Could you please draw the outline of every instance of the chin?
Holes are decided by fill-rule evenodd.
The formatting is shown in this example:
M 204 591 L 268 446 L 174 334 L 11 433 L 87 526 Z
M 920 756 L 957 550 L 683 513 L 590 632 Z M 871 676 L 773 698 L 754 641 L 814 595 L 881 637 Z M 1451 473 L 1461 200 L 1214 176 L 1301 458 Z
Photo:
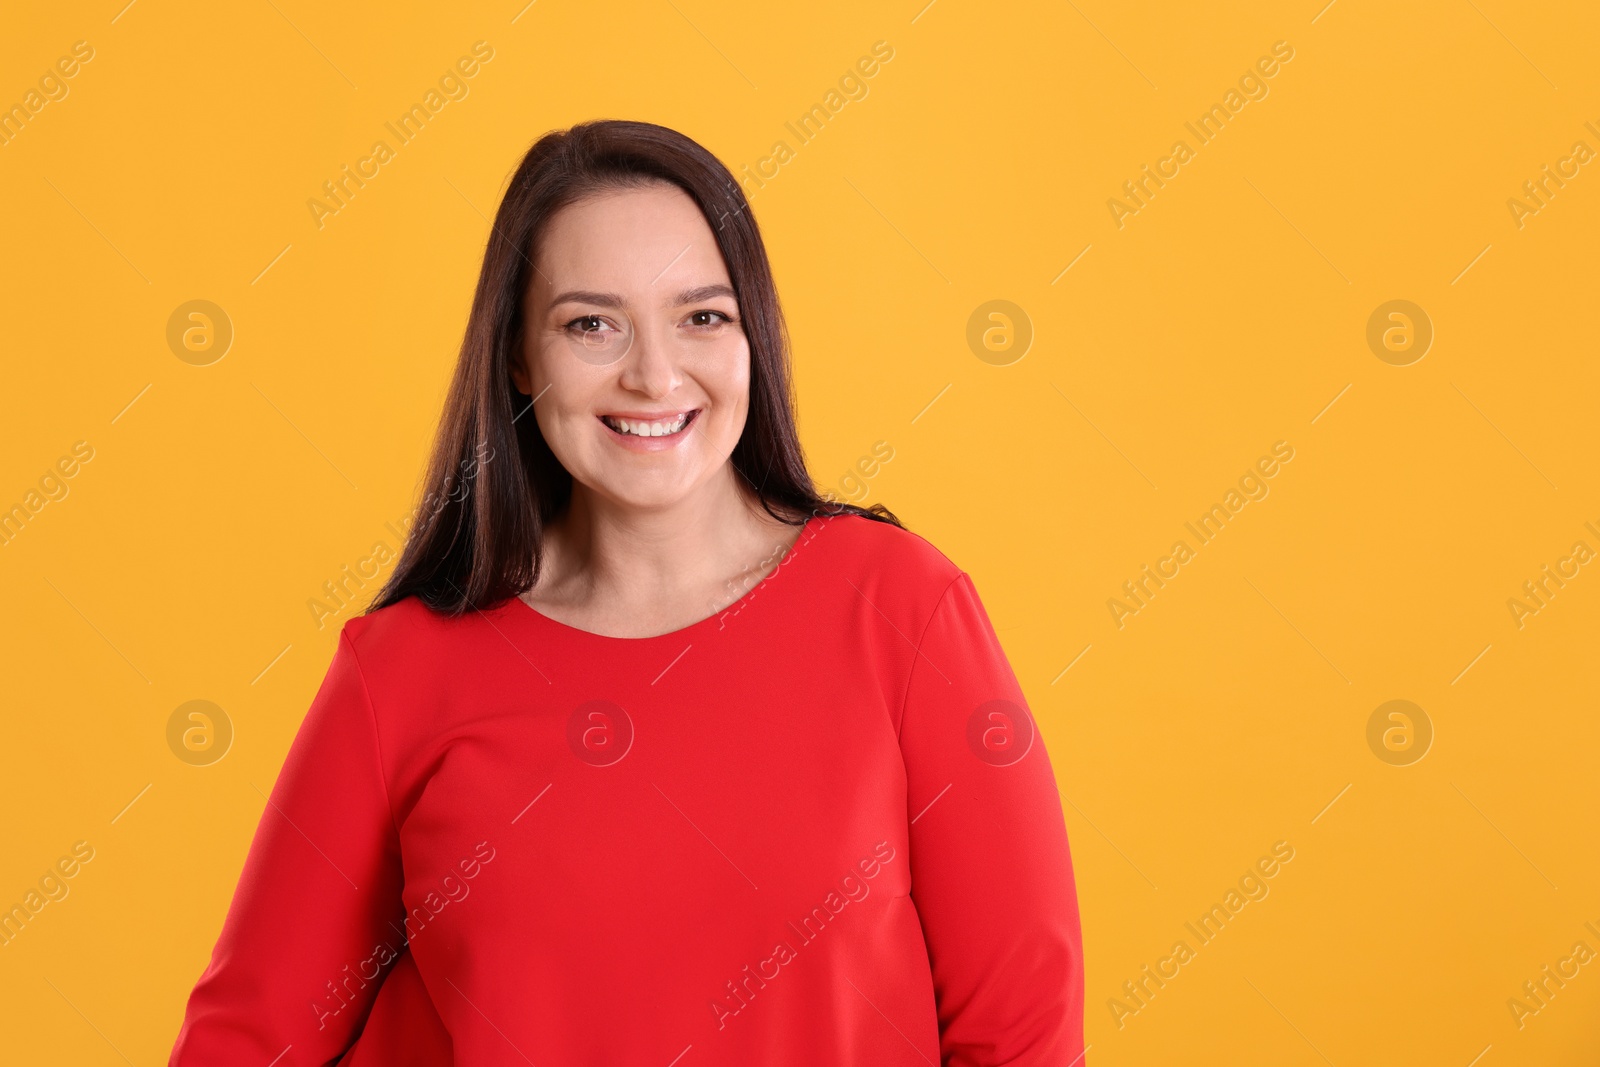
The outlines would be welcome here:
M 607 478 L 591 483 L 599 493 L 619 505 L 642 511 L 666 509 L 679 504 L 691 496 L 696 486 L 694 482 L 673 480 L 668 484 L 647 479 L 623 478 Z

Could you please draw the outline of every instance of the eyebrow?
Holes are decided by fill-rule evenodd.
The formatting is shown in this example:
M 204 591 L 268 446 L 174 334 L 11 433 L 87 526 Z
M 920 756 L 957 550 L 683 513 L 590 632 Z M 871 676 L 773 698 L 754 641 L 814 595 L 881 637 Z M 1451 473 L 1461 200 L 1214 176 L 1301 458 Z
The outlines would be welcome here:
M 605 307 L 620 308 L 625 304 L 620 294 L 585 290 L 572 290 L 559 294 L 551 303 L 551 307 L 567 303 L 586 303 Z M 680 306 L 717 297 L 736 298 L 736 294 L 730 285 L 716 283 L 684 290 L 677 295 L 672 306 Z

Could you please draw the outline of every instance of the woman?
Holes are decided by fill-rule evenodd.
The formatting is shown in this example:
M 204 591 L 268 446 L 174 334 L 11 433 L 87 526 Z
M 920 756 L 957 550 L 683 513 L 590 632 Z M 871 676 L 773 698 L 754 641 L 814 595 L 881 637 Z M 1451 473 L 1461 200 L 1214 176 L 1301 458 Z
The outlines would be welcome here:
M 824 501 L 805 469 L 790 404 L 785 336 L 769 264 L 754 218 L 728 171 L 697 143 L 658 125 L 607 120 L 544 136 L 520 164 L 496 217 L 419 515 L 392 578 L 365 615 L 350 619 L 265 810 L 213 957 L 192 992 L 171 1065 L 618 1064 L 700 1065 L 1077 1064 L 1083 1053 L 1080 929 L 1068 844 L 1050 762 L 969 575 L 887 513 Z

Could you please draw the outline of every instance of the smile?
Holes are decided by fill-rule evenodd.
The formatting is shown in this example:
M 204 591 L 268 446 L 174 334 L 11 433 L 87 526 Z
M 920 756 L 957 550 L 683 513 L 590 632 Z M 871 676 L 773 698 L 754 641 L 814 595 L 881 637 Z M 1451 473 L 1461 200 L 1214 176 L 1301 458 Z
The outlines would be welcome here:
M 607 415 L 598 416 L 610 429 L 622 435 L 647 438 L 654 437 L 669 437 L 682 432 L 698 413 L 698 408 L 689 411 L 653 418 L 623 417 Z

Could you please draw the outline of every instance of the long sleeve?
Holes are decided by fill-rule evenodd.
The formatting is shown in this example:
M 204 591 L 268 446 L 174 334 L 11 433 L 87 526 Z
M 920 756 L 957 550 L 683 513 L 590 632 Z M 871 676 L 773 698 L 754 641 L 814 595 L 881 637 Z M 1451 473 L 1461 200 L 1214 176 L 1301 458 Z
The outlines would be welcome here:
M 256 830 L 237 888 L 209 963 L 191 993 L 168 1067 L 233 1067 L 240 1064 L 322 1067 L 338 1060 L 358 1034 L 393 954 L 374 950 L 400 942 L 402 873 L 397 836 L 381 764 L 376 720 L 347 623 L 325 677 L 295 737 Z
M 1063 814 L 1051 765 L 1020 688 L 969 576 L 961 572 L 949 585 L 919 641 L 900 720 L 900 744 L 907 772 L 912 898 L 920 918 L 933 970 L 943 1067 L 1073 1067 L 1082 1064 L 1084 979 L 1078 906 Z

